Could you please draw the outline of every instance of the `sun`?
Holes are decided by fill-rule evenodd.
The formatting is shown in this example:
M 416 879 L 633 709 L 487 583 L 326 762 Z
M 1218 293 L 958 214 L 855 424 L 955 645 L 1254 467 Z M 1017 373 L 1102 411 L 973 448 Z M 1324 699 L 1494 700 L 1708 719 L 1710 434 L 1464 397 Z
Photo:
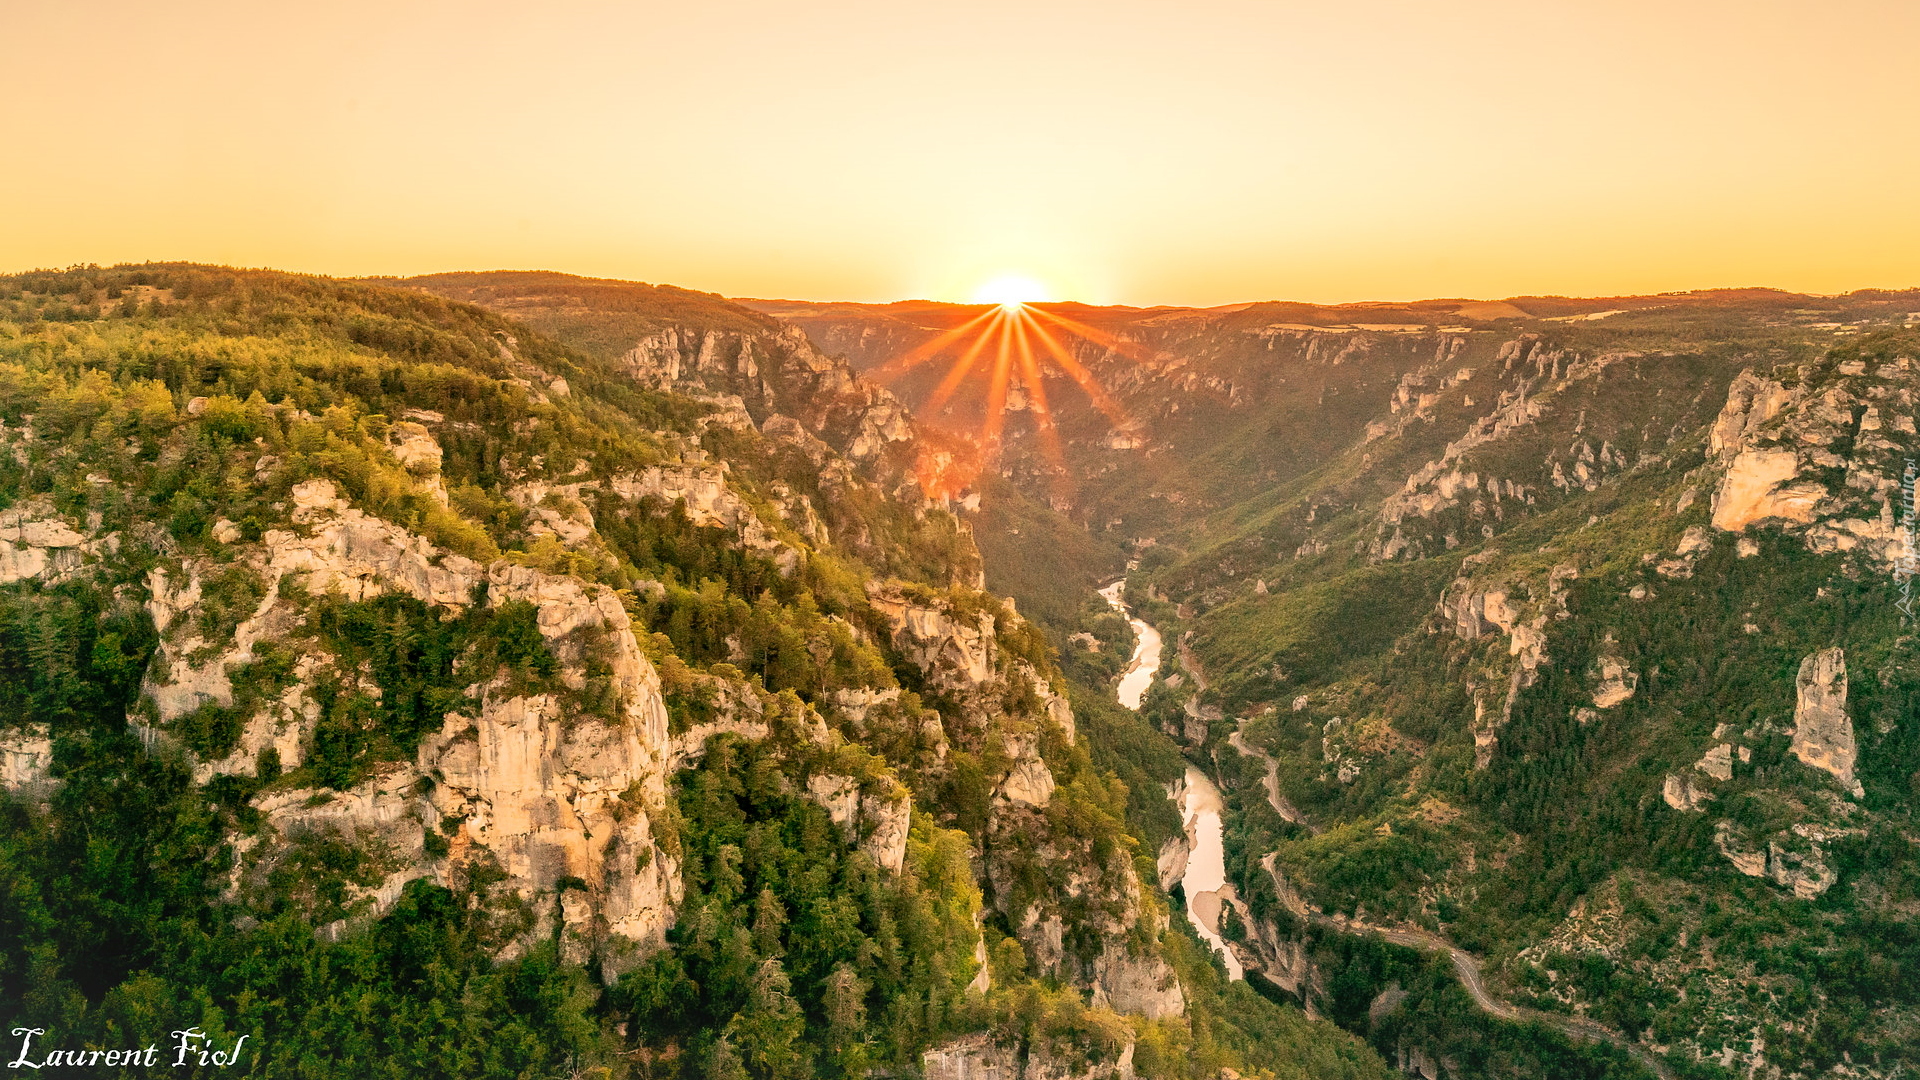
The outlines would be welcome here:
M 1139 362 L 1155 362 L 1161 354 L 1040 305 L 1051 301 L 1050 289 L 1031 277 L 1009 274 L 994 278 L 973 292 L 974 303 L 990 305 L 868 373 L 886 383 L 940 357 L 958 354 L 917 413 L 927 419 L 940 416 L 948 400 L 971 380 L 984 394 L 980 431 L 969 440 L 982 451 L 970 464 L 924 460 L 920 480 L 927 495 L 947 498 L 971 483 L 979 471 L 999 455 L 1009 408 L 1029 412 L 1044 453 L 1059 477 L 1067 474 L 1061 440 L 1049 398 L 1046 375 L 1053 373 L 1076 385 L 1119 431 L 1136 428 L 1118 401 L 1102 387 L 1071 346 L 1073 338 L 1111 357 L 1124 357 Z M 1009 406 L 1014 390 L 1024 391 L 1022 403 Z
M 1046 302 L 1053 298 L 1047 286 L 1033 278 L 1021 275 L 1008 274 L 996 277 L 980 286 L 973 294 L 973 302 L 996 304 L 1008 309 L 1015 309 L 1029 303 Z

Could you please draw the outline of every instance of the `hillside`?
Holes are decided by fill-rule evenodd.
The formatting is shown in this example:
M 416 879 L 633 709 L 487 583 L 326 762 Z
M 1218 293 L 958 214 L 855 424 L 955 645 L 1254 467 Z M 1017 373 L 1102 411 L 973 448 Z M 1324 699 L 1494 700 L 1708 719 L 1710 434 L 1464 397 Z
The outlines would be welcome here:
M 1915 447 L 1919 293 L 1870 292 L 1835 298 L 1731 289 L 1673 296 L 1213 309 L 1070 309 L 1112 340 L 1071 345 L 1127 414 L 1116 428 L 1063 378 L 1048 378 L 1065 461 L 1049 459 L 1027 414 L 1014 413 L 978 531 L 1001 484 L 1029 520 L 984 546 L 988 582 L 1030 582 L 1074 552 L 1113 575 L 1131 558 L 1128 595 L 1174 644 L 1144 711 L 1226 788 L 1230 885 L 1222 926 L 1248 968 L 1320 1009 L 1414 1073 L 1429 1076 L 1625 1075 L 1638 1068 L 1600 1042 L 1554 1035 L 1559 1016 L 1594 1022 L 1677 1076 L 1893 1076 L 1920 1051 L 1920 868 L 1913 811 L 1920 794 L 1920 674 L 1900 600 L 1906 538 L 1902 480 Z M 865 369 L 877 369 L 979 309 L 754 302 Z M 1548 1019 L 1513 1021 L 1473 1007 L 1446 956 L 1417 947 L 1443 938 L 1477 961 L 1495 995 Z M 1048 624 L 1072 673 L 1104 634 L 1088 597 L 1080 619 Z M 894 384 L 903 401 L 921 406 L 944 365 L 928 365 Z M 974 427 L 964 394 L 927 424 Z
M 558 283 L 617 310 L 607 323 L 543 300 L 507 316 L 409 287 L 190 265 L 149 265 L 0 277 L 0 779 L 0 1021 L 41 1030 L 35 1054 L 126 1047 L 194 1026 L 261 1076 L 678 1076 L 730 1080 L 1019 1070 L 1034 1077 L 1386 1076 L 1386 1066 L 1357 1038 L 1221 978 L 1158 888 L 1149 811 L 1173 762 L 1111 754 L 1116 741 L 1160 739 L 1136 718 L 1079 698 L 1036 627 L 983 587 L 969 527 L 920 486 L 957 452 L 919 431 L 900 403 L 780 323 L 712 297 L 660 287 Z M 484 283 L 450 275 L 432 284 L 493 307 L 514 307 Z

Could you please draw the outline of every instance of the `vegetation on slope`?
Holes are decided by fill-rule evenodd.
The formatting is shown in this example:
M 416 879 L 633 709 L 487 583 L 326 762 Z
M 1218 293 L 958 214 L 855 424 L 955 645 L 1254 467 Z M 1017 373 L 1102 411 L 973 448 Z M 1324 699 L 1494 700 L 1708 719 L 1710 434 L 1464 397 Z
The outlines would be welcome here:
M 1291 1060 L 1339 1062 L 1339 1076 L 1382 1076 L 1380 1063 L 1341 1032 L 1229 990 L 1192 989 L 1194 1020 L 1132 1021 L 1091 1006 L 1075 987 L 1033 977 L 1011 928 L 988 917 L 994 992 L 966 993 L 979 895 L 967 857 L 981 843 L 986 792 L 926 767 L 920 719 L 949 705 L 894 652 L 864 593 L 868 581 L 891 576 L 957 605 L 990 603 L 950 585 L 970 575 L 971 546 L 952 520 L 870 492 L 822 486 L 818 465 L 766 439 L 710 423 L 715 403 L 635 386 L 612 367 L 493 314 L 419 293 L 320 279 L 192 266 L 143 266 L 0 278 L 0 415 L 12 453 L 0 455 L 0 512 L 46 509 L 100 537 L 83 571 L 0 584 L 0 678 L 8 736 L 45 729 L 52 742 L 52 787 L 0 800 L 0 1022 L 46 1028 L 59 1046 L 125 1047 L 196 1025 L 221 1049 L 243 1037 L 255 1075 L 527 1076 L 607 1074 L 766 1079 L 910 1068 L 934 1040 L 984 1026 L 1070 1061 L 1108 1060 L 1121 1039 L 1136 1039 L 1143 1075 L 1198 1080 L 1224 1066 L 1288 1077 Z M 302 626 L 229 671 L 234 704 L 201 706 L 145 745 L 128 721 L 153 720 L 140 694 L 160 642 L 146 597 L 153 568 L 189 556 L 213 568 L 196 606 L 180 616 L 217 656 L 264 589 L 233 551 L 293 522 L 293 488 L 328 479 L 349 503 L 459 556 L 516 563 L 615 589 L 660 672 L 676 733 L 706 718 L 715 684 L 750 687 L 780 730 L 764 744 L 718 738 L 661 815 L 684 863 L 687 896 L 670 949 L 607 988 L 572 960 L 560 936 L 517 949 L 535 915 L 481 864 L 444 887 L 413 880 L 384 916 L 358 918 L 388 856 L 314 835 L 260 884 L 235 892 L 238 841 L 256 835 L 261 794 L 348 789 L 411 757 L 420 738 L 469 705 L 474 686 L 555 695 L 579 718 L 606 706 L 591 656 L 581 685 L 562 684 L 527 604 L 437 610 L 409 597 L 302 596 Z M 572 545 L 537 527 L 562 500 L 525 501 L 520 491 L 683 461 L 696 443 L 728 462 L 732 487 L 761 506 L 805 492 L 835 529 L 867 538 L 858 550 L 817 542 L 790 575 L 679 505 L 595 506 L 592 537 Z M 792 794 L 815 749 L 789 723 L 842 689 L 908 687 L 864 729 L 843 727 L 836 769 L 906 781 L 917 809 L 906 872 L 884 879 L 815 803 Z M 1127 819 L 1157 838 L 1168 826 L 1149 793 L 1172 763 L 1129 716 L 1088 716 L 1101 745 L 1046 748 L 1061 783 L 1050 826 L 1115 852 L 1131 848 Z M 287 686 L 303 649 L 355 677 L 319 687 L 313 745 L 298 769 L 262 752 L 252 770 L 195 785 L 193 767 L 232 746 L 243 715 Z M 426 417 L 445 456 L 433 475 L 401 462 L 394 441 Z M 1007 624 L 1006 648 L 1046 667 L 1045 648 Z M 566 903 L 567 881 L 540 904 Z

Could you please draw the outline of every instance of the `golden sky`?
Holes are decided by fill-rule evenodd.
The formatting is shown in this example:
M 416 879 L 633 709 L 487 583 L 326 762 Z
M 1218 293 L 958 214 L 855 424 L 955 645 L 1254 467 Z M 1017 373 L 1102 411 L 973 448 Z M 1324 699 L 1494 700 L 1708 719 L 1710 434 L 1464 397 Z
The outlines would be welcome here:
M 528 3 L 331 0 L 326 3 L 0 0 L 8 58 L 0 68 L 0 271 L 87 262 L 190 259 L 348 275 L 514 267 L 667 282 L 734 295 L 816 299 L 963 298 L 996 274 L 1028 274 L 1062 298 L 1135 304 L 1616 293 L 1759 284 L 1816 292 L 1920 285 L 1920 4 L 1910 0 L 1586 2 L 1475 0 L 1160 3 L 1129 0 Z

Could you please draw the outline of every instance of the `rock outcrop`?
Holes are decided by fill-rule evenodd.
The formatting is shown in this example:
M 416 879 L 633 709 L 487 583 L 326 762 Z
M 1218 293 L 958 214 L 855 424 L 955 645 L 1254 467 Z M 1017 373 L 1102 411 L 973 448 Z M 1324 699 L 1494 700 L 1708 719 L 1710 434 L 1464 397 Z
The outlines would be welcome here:
M 863 782 L 855 777 L 830 774 L 815 774 L 807 779 L 806 795 L 825 809 L 836 826 L 840 827 L 849 842 L 868 854 L 877 865 L 896 874 L 903 868 L 911 819 L 911 798 L 906 790 L 890 780 Z M 878 793 L 867 793 L 867 787 L 888 788 Z
M 354 601 L 398 591 L 442 610 L 523 602 L 533 607 L 538 632 L 557 662 L 565 694 L 586 689 L 590 665 L 608 690 L 603 713 L 584 709 L 554 691 L 522 695 L 492 682 L 476 687 L 477 708 L 449 711 L 440 729 L 422 739 L 412 762 L 390 762 L 347 791 L 270 788 L 255 801 L 267 821 L 260 834 L 244 838 L 235 885 L 263 876 L 315 840 L 340 840 L 365 853 L 378 870 L 377 880 L 351 888 L 350 916 L 376 915 L 394 901 L 407 881 L 424 877 L 450 886 L 480 863 L 498 868 L 503 886 L 534 914 L 516 948 L 558 928 L 569 957 L 598 956 L 610 976 L 662 944 L 680 889 L 677 864 L 653 832 L 653 818 L 664 803 L 671 747 L 659 677 L 639 647 L 620 599 L 606 588 L 503 561 L 484 567 L 348 505 L 329 481 L 316 480 L 295 488 L 294 530 L 271 530 L 242 558 L 265 583 L 259 605 L 234 629 L 230 642 L 204 643 L 182 617 L 198 603 L 207 568 L 192 562 L 151 573 L 149 608 L 163 639 L 146 687 L 156 723 L 148 737 L 162 738 L 168 722 L 209 702 L 232 705 L 231 667 L 254 659 L 258 646 L 292 635 L 304 617 L 282 585 L 297 580 L 304 595 L 332 593 Z M 300 765 L 317 717 L 309 684 L 335 658 L 305 648 L 286 693 L 245 719 L 238 748 L 224 760 L 198 762 L 197 775 L 252 771 L 260 751 L 273 748 L 286 769 Z
M 31 794 L 46 790 L 51 786 L 52 744 L 46 724 L 37 724 L 0 732 L 0 785 L 10 792 Z
M 1120 1012 L 1136 1014 L 1152 1020 L 1183 1015 L 1185 1007 L 1184 992 L 1172 969 L 1157 952 L 1134 953 L 1124 942 L 1110 940 L 1093 964 L 1092 993 L 1094 1005 L 1104 1005 Z
M 838 451 L 853 461 L 870 467 L 883 466 L 887 457 L 910 454 L 916 435 L 909 411 L 887 390 L 855 374 L 845 363 L 820 353 L 797 327 L 775 324 L 760 332 L 665 328 L 640 339 L 621 359 L 629 375 L 643 384 L 663 390 L 697 388 L 733 396 L 756 414 L 782 413 L 798 418 L 808 430 L 825 433 Z M 900 480 L 882 467 L 875 476 Z
M 570 546 L 582 545 L 594 534 L 595 523 L 584 496 L 602 491 L 634 504 L 653 499 L 668 508 L 679 508 L 692 525 L 726 530 L 743 549 L 770 558 L 786 575 L 797 571 L 804 552 L 785 540 L 728 482 L 725 464 L 699 462 L 654 466 L 616 476 L 606 481 L 583 481 L 566 483 L 526 482 L 509 489 L 509 497 L 532 517 L 531 531 L 553 535 Z
M 969 1035 L 923 1052 L 921 1063 L 923 1080 L 1022 1080 L 1018 1047 L 998 1044 L 988 1034 Z
M 1831 774 L 1844 788 L 1859 798 L 1864 792 L 1854 775 L 1857 752 L 1854 730 L 1846 709 L 1848 685 L 1844 650 L 1830 647 L 1804 659 L 1798 673 L 1794 731 L 1790 751 L 1803 763 Z
M 991 611 L 981 611 L 969 617 L 957 614 L 948 606 L 935 601 L 918 599 L 899 586 L 876 583 L 867 585 L 868 603 L 890 624 L 894 645 L 939 688 L 963 692 L 977 689 L 996 677 L 999 656 L 995 641 L 995 617 Z
M 1771 519 L 1777 519 L 1805 524 L 1814 520 L 1817 506 L 1826 494 L 1826 488 L 1816 484 L 1788 484 L 1800 473 L 1799 455 L 1789 450 L 1755 450 L 1742 451 L 1732 461 L 1713 499 L 1712 523 L 1717 529 L 1740 531 L 1755 523 Z
M 386 433 L 386 444 L 397 462 L 434 498 L 443 505 L 447 505 L 448 495 L 444 480 L 440 474 L 444 458 L 443 450 L 428 428 L 415 420 L 403 420 L 390 425 Z
M 1691 811 L 1699 811 L 1704 803 L 1714 798 L 1710 792 L 1697 786 L 1693 777 L 1677 775 L 1669 773 L 1665 776 L 1662 793 L 1663 799 L 1674 810 Z
M 1721 854 L 1731 862 L 1736 870 L 1745 875 L 1755 877 L 1766 877 L 1768 862 L 1766 854 L 1753 849 L 1745 842 L 1732 821 L 1722 820 L 1716 824 L 1715 843 Z
M 1052 1040 L 1037 1041 L 1023 1049 L 1019 1044 L 1001 1044 L 986 1034 L 975 1034 L 924 1051 L 921 1062 L 923 1080 L 1134 1080 L 1134 1042 L 1129 1037 L 1120 1046 L 1117 1054 L 1089 1051 L 1062 1041 L 1060 1045 L 1052 1045 Z
M 999 644 L 1002 622 L 1019 620 L 1011 605 L 983 597 L 981 607 L 895 583 L 873 583 L 867 589 L 870 604 L 888 628 L 891 645 L 924 676 L 927 686 L 960 704 L 959 725 L 945 734 L 966 749 L 1003 764 L 990 780 L 989 819 L 982 855 L 989 896 L 1011 923 L 1038 972 L 1088 987 L 1096 1004 L 1149 1017 L 1178 1016 L 1185 1008 L 1184 990 L 1158 951 L 1140 944 L 1140 937 L 1156 938 L 1165 928 L 1164 918 L 1143 895 L 1129 857 L 1117 850 L 1101 858 L 1087 850 L 1084 837 L 1061 836 L 1047 813 L 1058 783 L 1041 751 L 1048 724 L 1070 741 L 1076 734 L 1071 708 L 1031 664 Z M 1047 876 L 1062 883 L 1043 897 L 1030 897 L 1015 879 L 1025 879 L 1034 865 L 1048 866 Z M 1093 956 L 1075 955 L 1065 947 L 1070 920 L 1081 939 L 1101 942 Z M 865 696 L 847 700 L 848 716 L 863 715 L 876 704 Z
M 996 802 L 1042 808 L 1049 803 L 1056 786 L 1052 772 L 1039 755 L 1038 738 L 1031 733 L 1008 736 L 1002 741 L 1006 754 L 1013 760 L 1009 769 L 993 789 Z
M 1902 457 L 1911 457 L 1915 448 L 1910 416 L 1915 404 L 1908 361 L 1897 361 L 1870 373 L 1862 363 L 1846 364 L 1824 378 L 1796 371 L 1792 387 L 1746 370 L 1736 378 L 1708 439 L 1715 464 L 1724 471 L 1713 497 L 1712 525 L 1736 533 L 1767 522 L 1786 528 L 1817 553 L 1854 552 L 1888 568 L 1914 556 L 1906 531 L 1896 527 L 1894 504 L 1899 492 Z M 1907 421 L 1903 424 L 1889 423 L 1887 416 Z
M 1522 599 L 1521 586 L 1504 582 L 1486 588 L 1467 576 L 1456 580 L 1442 597 L 1438 611 L 1443 627 L 1450 627 L 1458 638 L 1471 642 L 1496 630 L 1507 637 L 1506 661 L 1496 655 L 1486 662 L 1486 676 L 1506 681 L 1506 695 L 1497 713 L 1492 711 L 1480 693 L 1475 693 L 1475 767 L 1482 770 L 1490 765 L 1498 740 L 1498 732 L 1509 721 L 1520 692 L 1533 685 L 1538 668 L 1546 662 L 1546 628 L 1550 619 L 1566 617 L 1567 583 L 1579 577 L 1578 569 L 1571 564 L 1559 564 L 1550 569 L 1545 582 L 1531 587 L 1533 599 Z M 1616 658 L 1617 670 L 1603 669 L 1596 698 L 1605 697 L 1616 704 L 1631 696 L 1635 678 Z
M 115 547 L 116 539 L 111 536 L 92 539 L 74 528 L 43 497 L 33 497 L 0 512 L 0 585 L 25 580 L 58 581 L 78 570 L 88 558 Z
M 1627 665 L 1625 660 L 1615 655 L 1603 654 L 1597 662 L 1599 680 L 1591 696 L 1594 706 L 1600 709 L 1610 709 L 1632 698 L 1638 686 L 1638 676 Z
M 1792 891 L 1798 899 L 1811 900 L 1821 895 L 1838 881 L 1837 873 L 1825 862 L 1818 831 L 1797 826 L 1793 833 L 1784 833 L 1769 840 L 1764 851 L 1752 845 L 1733 822 L 1724 819 L 1716 825 L 1715 843 L 1720 853 L 1730 861 L 1735 869 L 1746 876 L 1768 879 Z

